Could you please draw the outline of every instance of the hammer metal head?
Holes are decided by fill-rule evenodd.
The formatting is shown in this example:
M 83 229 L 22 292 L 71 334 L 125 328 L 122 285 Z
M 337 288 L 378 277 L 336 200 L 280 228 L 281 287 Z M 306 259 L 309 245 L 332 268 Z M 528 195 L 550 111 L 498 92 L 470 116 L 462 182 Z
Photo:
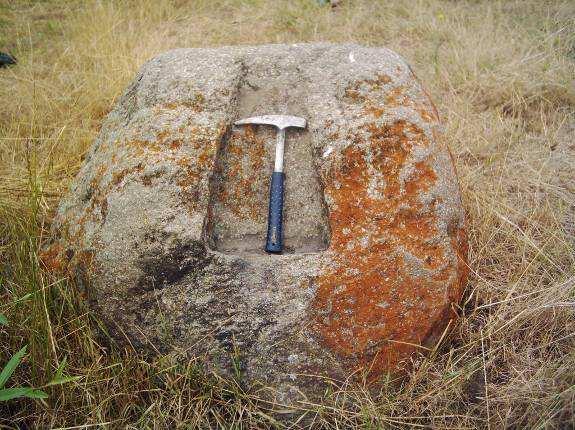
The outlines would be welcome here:
M 285 115 L 263 115 L 240 120 L 233 124 L 238 125 L 254 124 L 259 125 L 271 125 L 277 127 L 280 131 L 290 127 L 302 128 L 306 128 L 306 120 L 300 117 Z

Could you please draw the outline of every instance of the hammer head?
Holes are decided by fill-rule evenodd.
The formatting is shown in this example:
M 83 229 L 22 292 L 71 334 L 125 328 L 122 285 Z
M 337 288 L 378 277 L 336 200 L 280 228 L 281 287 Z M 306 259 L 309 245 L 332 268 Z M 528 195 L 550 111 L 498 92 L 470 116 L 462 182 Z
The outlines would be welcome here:
M 233 124 L 238 125 L 254 124 L 259 125 L 271 125 L 277 127 L 280 131 L 289 127 L 306 128 L 306 120 L 300 117 L 284 115 L 263 115 L 240 120 Z

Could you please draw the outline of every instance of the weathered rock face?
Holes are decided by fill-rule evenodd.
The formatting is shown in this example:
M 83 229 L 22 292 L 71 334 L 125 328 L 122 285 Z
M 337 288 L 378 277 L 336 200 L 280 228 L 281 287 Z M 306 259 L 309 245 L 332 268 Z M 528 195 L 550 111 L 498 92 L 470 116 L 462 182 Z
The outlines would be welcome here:
M 240 367 L 246 381 L 259 381 L 277 388 L 279 400 L 291 400 L 297 389 L 313 394 L 322 381 L 303 374 L 345 378 L 350 372 L 365 368 L 373 378 L 395 369 L 421 345 L 431 346 L 453 316 L 452 305 L 460 299 L 467 272 L 464 220 L 456 175 L 448 150 L 442 142 L 437 112 L 407 64 L 390 50 L 348 45 L 321 44 L 176 50 L 158 56 L 146 64 L 107 119 L 67 197 L 61 202 L 54 225 L 54 240 L 43 257 L 49 266 L 69 269 L 86 286 L 88 299 L 118 339 L 147 350 L 202 356 L 209 367 L 229 375 Z M 273 163 L 275 131 L 268 127 L 231 127 L 235 119 L 262 114 L 290 114 L 307 118 L 308 130 L 287 130 L 286 156 L 285 254 L 264 254 L 269 178 Z

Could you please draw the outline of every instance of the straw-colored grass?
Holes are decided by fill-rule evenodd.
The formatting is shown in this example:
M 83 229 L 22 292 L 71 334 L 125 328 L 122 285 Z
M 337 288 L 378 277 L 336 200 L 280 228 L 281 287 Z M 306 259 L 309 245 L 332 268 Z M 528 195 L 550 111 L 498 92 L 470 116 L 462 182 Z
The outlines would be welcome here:
M 323 405 L 309 405 L 307 419 L 319 428 L 570 428 L 575 424 L 575 2 L 530 0 L 489 1 L 389 0 L 374 1 L 344 0 L 333 10 L 312 0 L 177 0 L 38 2 L 19 0 L 0 0 L 0 50 L 15 54 L 20 64 L 0 71 L 0 311 L 9 321 L 0 327 L 0 368 L 22 345 L 29 344 L 29 353 L 6 386 L 43 386 L 67 356 L 66 375 L 80 377 L 62 386 L 47 387 L 48 399 L 0 401 L 0 424 L 12 428 L 48 428 L 82 426 L 144 428 L 264 428 L 284 425 L 273 420 L 253 393 L 245 393 L 232 381 L 219 380 L 200 373 L 195 363 L 172 363 L 162 357 L 152 362 L 141 359 L 136 352 L 113 349 L 99 337 L 97 316 L 91 314 L 73 287 L 73 280 L 56 279 L 42 269 L 37 253 L 48 233 L 52 213 L 78 168 L 104 117 L 143 62 L 158 53 L 176 47 L 329 40 L 388 46 L 406 57 L 435 100 L 446 126 L 446 137 L 454 154 L 469 220 L 471 278 L 460 310 L 462 318 L 431 356 L 416 358 L 410 379 L 386 384 L 378 396 L 351 386 L 333 394 Z

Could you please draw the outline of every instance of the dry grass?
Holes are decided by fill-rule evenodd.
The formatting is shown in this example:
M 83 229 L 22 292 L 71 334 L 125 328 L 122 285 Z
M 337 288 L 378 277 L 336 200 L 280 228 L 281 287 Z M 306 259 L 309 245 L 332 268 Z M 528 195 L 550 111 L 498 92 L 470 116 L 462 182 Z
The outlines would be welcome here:
M 446 135 L 455 157 L 470 221 L 472 274 L 458 325 L 431 356 L 417 358 L 411 379 L 387 384 L 377 396 L 352 386 L 331 394 L 322 405 L 309 405 L 308 418 L 319 428 L 568 428 L 575 428 L 575 4 L 570 1 L 371 1 L 345 0 L 338 8 L 320 7 L 312 0 L 275 1 L 253 0 L 31 2 L 0 0 L 0 48 L 12 52 L 20 61 L 16 67 L 0 70 L 0 308 L 10 325 L 0 327 L 0 364 L 26 343 L 31 349 L 26 361 L 14 374 L 11 384 L 43 386 L 64 358 L 68 357 L 67 374 L 81 377 L 73 383 L 46 389 L 50 396 L 46 401 L 20 400 L 0 403 L 0 424 L 13 428 L 88 426 L 143 428 L 261 428 L 282 426 L 266 414 L 266 405 L 234 383 L 200 374 L 194 363 L 145 362 L 133 352 L 106 347 L 97 334 L 98 321 L 85 308 L 70 279 L 55 279 L 41 269 L 36 253 L 46 237 L 52 211 L 76 172 L 103 118 L 141 64 L 155 54 L 174 47 L 326 40 L 390 46 L 407 58 L 434 98 L 446 124 Z

